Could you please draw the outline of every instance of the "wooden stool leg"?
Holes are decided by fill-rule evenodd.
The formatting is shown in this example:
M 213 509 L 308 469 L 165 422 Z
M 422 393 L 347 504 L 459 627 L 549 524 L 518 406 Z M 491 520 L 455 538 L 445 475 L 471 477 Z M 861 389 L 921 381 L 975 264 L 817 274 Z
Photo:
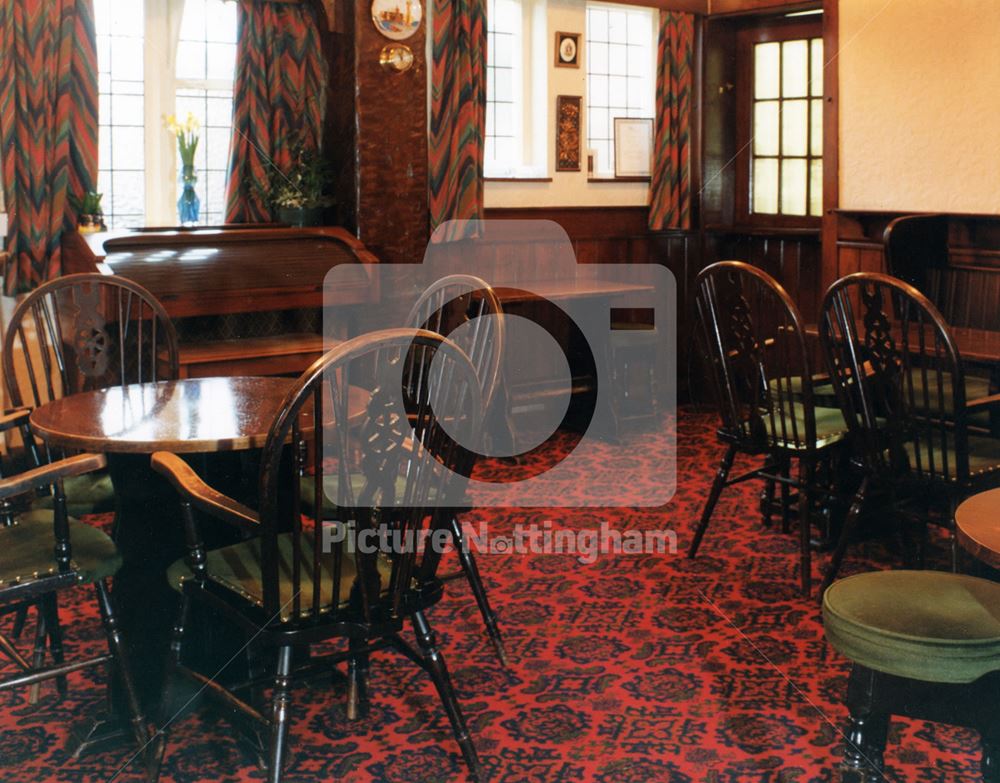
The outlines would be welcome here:
M 369 660 L 370 656 L 363 640 L 349 639 L 349 646 L 351 656 L 348 662 L 348 691 L 347 718 L 352 721 L 367 716 L 369 705 L 368 690 Z
M 41 669 L 45 662 L 45 656 L 48 634 L 47 625 L 48 617 L 41 604 L 36 607 L 37 620 L 32 661 L 32 669 Z M 38 702 L 40 690 L 40 683 L 35 683 L 29 687 L 29 704 L 33 705 Z
M 804 596 L 808 597 L 811 592 L 811 546 L 812 492 L 815 481 L 816 467 L 814 462 L 810 459 L 802 459 L 799 468 L 799 482 L 798 492 L 799 496 L 800 560 L 801 591 Z

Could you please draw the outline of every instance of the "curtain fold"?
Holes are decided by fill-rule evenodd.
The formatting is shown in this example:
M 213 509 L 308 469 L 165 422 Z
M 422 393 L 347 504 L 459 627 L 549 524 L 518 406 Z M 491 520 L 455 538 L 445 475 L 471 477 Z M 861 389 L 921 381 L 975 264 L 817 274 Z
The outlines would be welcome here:
M 7 295 L 31 289 L 61 273 L 61 233 L 74 227 L 77 219 L 68 199 L 94 190 L 97 173 L 98 106 L 98 75 L 93 7 L 92 0 L 1 0 L 0 5 L 0 163 L 9 225 L 6 248 L 12 254 L 4 273 L 4 290 Z
M 693 85 L 694 18 L 692 14 L 661 11 L 658 55 L 656 101 L 656 125 L 649 220 L 651 230 L 690 229 L 692 197 L 691 188 L 691 105 Z
M 299 144 L 307 154 L 318 151 L 321 144 L 326 101 L 327 63 L 322 50 L 319 21 L 312 4 L 240 0 L 238 16 L 238 41 L 234 96 L 233 132 L 226 202 L 226 222 L 270 221 L 271 213 L 267 200 L 272 164 L 283 172 L 291 166 L 294 148 Z
M 433 0 L 431 18 L 432 51 L 431 74 L 431 104 L 429 138 L 429 205 L 432 231 L 443 222 L 450 220 L 481 220 L 483 216 L 483 178 L 486 96 L 487 33 L 486 20 L 486 0 Z

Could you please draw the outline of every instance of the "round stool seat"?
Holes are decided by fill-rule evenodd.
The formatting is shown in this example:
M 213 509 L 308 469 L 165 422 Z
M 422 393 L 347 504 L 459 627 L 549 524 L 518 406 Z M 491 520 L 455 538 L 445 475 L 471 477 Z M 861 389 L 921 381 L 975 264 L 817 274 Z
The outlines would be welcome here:
M 842 655 L 863 666 L 884 673 L 928 682 L 969 683 L 992 671 L 1000 669 L 1000 584 L 969 576 L 942 572 L 905 570 L 864 573 L 837 581 L 826 591 L 823 601 L 823 620 L 828 641 Z

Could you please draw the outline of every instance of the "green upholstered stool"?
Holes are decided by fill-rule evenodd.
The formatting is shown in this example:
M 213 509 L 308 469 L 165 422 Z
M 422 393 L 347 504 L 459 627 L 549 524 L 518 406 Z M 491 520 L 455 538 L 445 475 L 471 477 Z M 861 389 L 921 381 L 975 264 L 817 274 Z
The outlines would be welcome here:
M 944 467 L 947 463 L 949 478 L 956 479 L 956 452 L 952 436 L 948 436 L 943 440 L 936 438 L 933 443 L 920 442 L 919 447 L 911 442 L 905 443 L 904 447 L 911 467 L 915 470 L 919 464 L 926 472 L 933 463 L 936 472 L 944 474 Z M 1000 439 L 969 434 L 968 438 L 969 452 L 969 476 L 975 478 L 1000 470 Z
M 826 635 L 832 647 L 854 663 L 847 698 L 851 716 L 843 765 L 844 779 L 880 780 L 889 717 L 894 714 L 972 727 L 982 733 L 984 781 L 998 781 L 997 752 L 1000 747 L 1000 716 L 994 714 L 1000 691 L 1000 584 L 964 575 L 932 571 L 886 571 L 856 575 L 835 582 L 823 596 L 823 618 Z
M 815 405 L 836 408 L 838 404 L 834 387 L 825 374 L 813 375 L 813 400 Z M 801 395 L 802 377 L 791 377 L 791 394 Z M 778 380 L 772 379 L 770 383 L 772 395 L 777 394 Z
M 55 542 L 52 511 L 36 510 L 18 516 L 16 523 L 10 527 L 0 528 L 0 549 L 3 553 L 0 563 L 0 587 L 30 580 L 41 574 L 56 574 L 58 569 L 54 553 Z M 88 583 L 112 577 L 119 569 L 123 561 L 112 541 L 103 531 L 70 518 L 69 526 L 72 555 L 71 563 L 81 582 Z
M 264 591 L 261 570 L 261 539 L 256 538 L 241 543 L 207 552 L 206 563 L 208 578 L 259 606 L 264 605 Z M 290 564 L 293 560 L 293 547 L 292 534 L 279 535 L 280 571 L 280 599 L 283 621 L 290 619 L 293 613 L 293 577 Z M 353 557 L 346 553 L 341 562 L 341 593 L 337 599 L 342 607 L 347 604 L 356 573 L 356 565 Z M 174 562 L 167 571 L 167 578 L 171 586 L 180 593 L 184 582 L 194 577 L 184 558 Z M 333 557 L 320 555 L 321 572 L 320 586 L 328 591 L 333 583 Z M 303 606 L 311 606 L 313 583 L 311 572 L 304 568 L 300 583 Z M 313 536 L 304 532 L 300 540 L 303 562 L 311 562 L 313 557 Z M 380 556 L 377 561 L 383 587 L 388 585 L 391 563 Z M 328 603 L 321 608 L 327 610 L 333 608 L 332 596 L 327 596 Z

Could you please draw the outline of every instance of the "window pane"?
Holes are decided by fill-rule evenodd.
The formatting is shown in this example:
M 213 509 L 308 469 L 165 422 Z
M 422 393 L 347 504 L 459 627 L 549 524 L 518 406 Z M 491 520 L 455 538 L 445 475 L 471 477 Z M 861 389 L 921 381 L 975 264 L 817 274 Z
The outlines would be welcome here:
M 807 91 L 809 56 L 809 45 L 807 40 L 799 40 L 795 41 L 787 41 L 782 44 L 782 97 L 806 97 Z
M 592 41 L 602 41 L 606 42 L 608 39 L 608 12 L 604 9 L 592 7 L 588 9 L 588 38 Z
M 767 101 L 755 103 L 754 130 L 754 154 L 766 156 L 776 156 L 779 152 L 779 101 Z
M 625 11 L 613 10 L 608 13 L 608 21 L 609 41 L 613 43 L 626 43 L 628 31 Z
M 760 214 L 776 214 L 778 210 L 778 161 L 774 159 L 763 158 L 754 160 L 753 173 L 753 197 L 752 212 Z
M 214 80 L 224 80 L 230 82 L 234 79 L 234 74 L 236 55 L 236 44 L 220 43 L 208 43 L 207 48 L 207 78 Z
M 488 123 L 486 143 L 486 168 L 488 176 L 510 176 L 523 164 L 522 93 L 523 69 L 523 51 L 522 8 L 519 0 L 490 0 L 487 11 L 488 33 L 492 44 L 488 50 L 487 77 L 487 101 Z
M 95 4 L 96 49 L 98 57 L 98 102 L 99 120 L 97 189 L 105 195 L 102 204 L 109 228 L 143 225 L 145 216 L 144 75 L 144 27 L 143 4 L 130 0 L 98 0 Z
M 588 134 L 591 140 L 603 139 L 607 139 L 611 137 L 611 132 L 609 126 L 608 110 L 603 108 L 591 108 L 589 112 L 589 117 Z
M 823 96 L 824 53 L 823 46 L 823 41 L 820 37 L 811 41 L 811 85 L 810 94 L 813 96 Z
M 204 42 L 188 41 L 179 41 L 177 53 L 177 63 L 176 76 L 181 79 L 206 79 L 206 46 Z
M 589 45 L 589 50 L 586 56 L 590 71 L 600 73 L 608 73 L 608 45 L 604 43 L 596 42 Z
M 509 105 L 499 104 L 495 105 L 494 126 L 494 135 L 501 136 L 515 136 L 515 130 L 513 122 L 512 112 Z
M 627 78 L 623 76 L 611 76 L 609 79 L 609 106 L 623 109 L 628 107 L 627 99 L 628 97 L 627 86 Z
M 494 100 L 500 102 L 513 102 L 513 74 L 511 69 L 496 69 L 495 74 L 495 89 Z
M 613 44 L 609 45 L 609 72 L 616 74 L 627 74 L 627 46 L 623 44 Z
M 823 165 L 822 160 L 813 160 L 810 164 L 810 206 L 809 213 L 813 216 L 821 216 L 823 205 Z
M 782 155 L 803 156 L 807 155 L 808 135 L 808 102 L 804 100 L 796 100 L 782 102 Z
M 807 162 L 802 159 L 783 159 L 781 165 L 781 213 L 789 215 L 807 215 Z
M 823 100 L 811 100 L 811 143 L 810 155 L 817 157 L 821 157 L 823 153 Z
M 767 43 L 755 45 L 755 98 L 760 99 L 769 99 L 778 98 L 780 93 L 780 43 Z
M 229 2 L 220 2 L 214 0 L 206 4 L 206 36 L 209 41 L 225 43 L 236 43 L 237 37 L 237 3 Z

